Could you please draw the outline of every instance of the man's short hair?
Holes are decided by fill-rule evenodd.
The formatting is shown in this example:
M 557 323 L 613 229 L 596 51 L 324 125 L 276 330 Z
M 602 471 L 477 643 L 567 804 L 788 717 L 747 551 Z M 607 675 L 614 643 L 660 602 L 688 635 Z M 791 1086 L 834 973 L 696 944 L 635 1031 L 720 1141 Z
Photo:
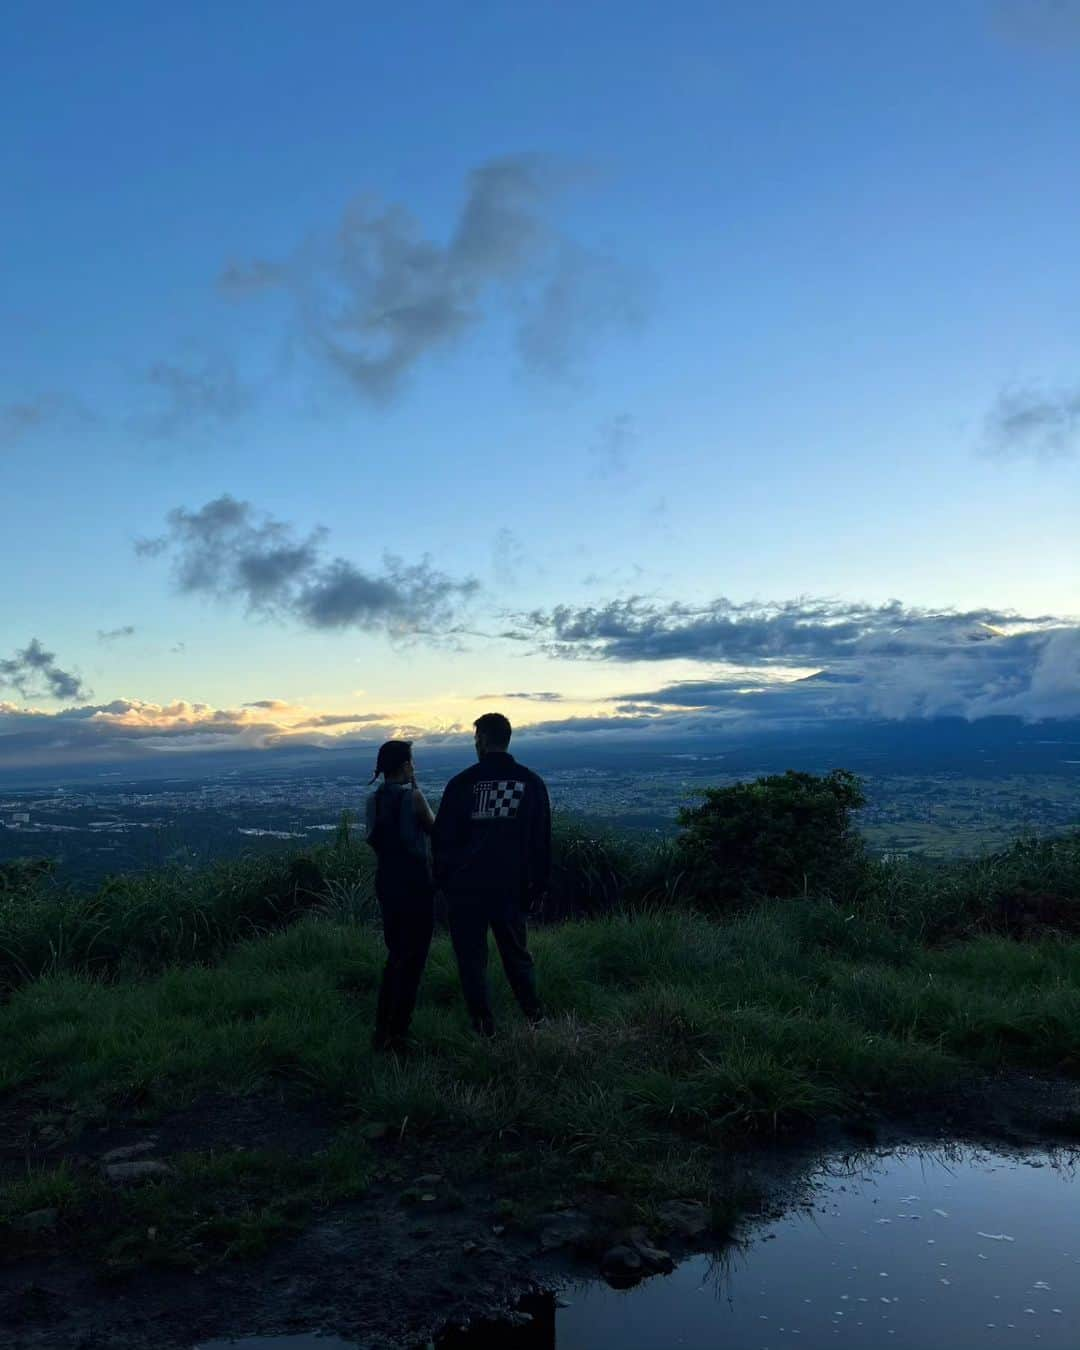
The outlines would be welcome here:
M 485 739 L 488 744 L 494 748 L 503 749 L 508 748 L 512 734 L 511 722 L 502 713 L 488 713 L 481 716 L 474 721 L 474 727 Z

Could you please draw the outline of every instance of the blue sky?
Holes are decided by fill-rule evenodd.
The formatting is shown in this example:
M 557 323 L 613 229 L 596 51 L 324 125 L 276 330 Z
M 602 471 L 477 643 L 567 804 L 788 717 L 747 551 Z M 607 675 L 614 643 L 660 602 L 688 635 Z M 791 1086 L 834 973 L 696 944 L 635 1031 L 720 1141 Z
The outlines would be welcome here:
M 101 732 L 267 744 L 321 714 L 366 716 L 325 735 L 466 724 L 498 693 L 546 691 L 562 700 L 515 700 L 520 721 L 618 715 L 629 728 L 686 718 L 685 680 L 715 692 L 696 709 L 742 717 L 765 684 L 787 716 L 791 682 L 822 668 L 858 677 L 861 702 L 815 695 L 809 715 L 1080 712 L 1078 489 L 1080 485 L 1080 182 L 1072 168 L 1080 109 L 1080 3 L 1074 0 L 955 0 L 951 3 L 497 4 L 378 6 L 314 1 L 221 6 L 15 4 L 7 10 L 3 173 L 0 422 L 5 597 L 0 626 L 0 760 L 73 721 Z M 267 582 L 268 550 L 292 543 Z M 227 521 L 206 507 L 241 502 Z

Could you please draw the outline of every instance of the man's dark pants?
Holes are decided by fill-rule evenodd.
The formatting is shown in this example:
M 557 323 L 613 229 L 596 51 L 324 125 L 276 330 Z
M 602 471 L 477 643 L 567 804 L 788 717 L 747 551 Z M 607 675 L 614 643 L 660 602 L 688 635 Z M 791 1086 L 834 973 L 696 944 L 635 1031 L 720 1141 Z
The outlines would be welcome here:
M 490 1031 L 494 1026 L 487 980 L 488 945 L 487 937 L 489 927 L 493 933 L 507 978 L 521 1009 L 530 1020 L 538 1019 L 541 1010 L 537 991 L 533 958 L 528 949 L 525 909 L 515 901 L 500 894 L 447 895 L 449 927 L 467 1008 L 474 1027 L 482 1031 Z
M 376 1015 L 375 1043 L 401 1039 L 407 1033 L 432 938 L 434 919 L 433 893 L 430 884 L 376 884 L 388 954 L 380 986 Z

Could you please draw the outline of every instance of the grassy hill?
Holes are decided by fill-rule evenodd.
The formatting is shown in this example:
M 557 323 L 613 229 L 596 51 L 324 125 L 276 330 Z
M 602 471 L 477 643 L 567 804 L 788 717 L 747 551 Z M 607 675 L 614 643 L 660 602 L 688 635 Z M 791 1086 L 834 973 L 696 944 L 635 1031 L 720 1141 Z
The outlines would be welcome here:
M 585 1207 L 617 1198 L 621 1218 L 658 1224 L 659 1206 L 674 1197 L 702 1200 L 720 1228 L 735 1219 L 746 1196 L 718 1162 L 726 1148 L 840 1119 L 863 1127 L 921 1110 L 944 1111 L 988 1076 L 1015 1070 L 1075 1078 L 1080 1060 L 1080 834 L 945 864 L 866 862 L 841 892 L 743 899 L 718 907 L 688 871 L 678 849 L 569 830 L 560 833 L 550 914 L 573 916 L 537 927 L 533 938 L 548 1023 L 534 1031 L 517 1022 L 498 973 L 493 973 L 501 1033 L 490 1044 L 473 1038 L 465 1019 L 447 937 L 437 936 L 422 989 L 411 1055 L 373 1056 L 368 1041 L 383 950 L 375 918 L 368 851 L 344 830 L 332 844 L 291 857 L 245 859 L 195 873 L 178 870 L 111 881 L 90 896 L 67 891 L 33 869 L 7 869 L 0 908 L 0 1247 L 9 1257 L 67 1248 L 115 1270 L 150 1262 L 199 1267 L 257 1252 L 322 1211 L 390 1179 L 410 1204 L 408 1178 L 434 1169 L 463 1195 L 468 1178 L 488 1177 L 491 1212 L 517 1225 L 564 1196 Z M 100 1170 L 105 1145 L 152 1131 L 169 1142 L 158 1177 L 143 1187 L 117 1188 Z M 259 1117 L 279 1124 L 249 1139 L 242 1122 Z

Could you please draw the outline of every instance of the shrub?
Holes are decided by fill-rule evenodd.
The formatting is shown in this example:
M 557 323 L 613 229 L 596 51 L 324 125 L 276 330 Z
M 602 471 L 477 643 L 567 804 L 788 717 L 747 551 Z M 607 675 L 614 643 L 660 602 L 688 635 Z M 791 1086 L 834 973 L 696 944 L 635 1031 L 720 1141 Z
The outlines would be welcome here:
M 0 896 L 29 893 L 46 884 L 55 872 L 55 863 L 52 859 L 40 857 L 15 858 L 7 863 L 0 863 Z
M 850 821 L 851 813 L 865 804 L 860 780 L 847 770 L 835 770 L 824 776 L 792 771 L 704 791 L 704 802 L 680 811 L 679 849 L 693 875 L 697 892 L 712 902 L 733 902 L 759 896 L 785 898 L 808 893 L 846 891 L 859 875 L 863 858 L 862 844 Z
M 551 922 L 579 916 L 593 916 L 610 912 L 625 903 L 632 888 L 638 859 L 633 841 L 601 828 L 588 828 L 568 818 L 557 818 L 553 829 L 551 882 L 541 917 Z

